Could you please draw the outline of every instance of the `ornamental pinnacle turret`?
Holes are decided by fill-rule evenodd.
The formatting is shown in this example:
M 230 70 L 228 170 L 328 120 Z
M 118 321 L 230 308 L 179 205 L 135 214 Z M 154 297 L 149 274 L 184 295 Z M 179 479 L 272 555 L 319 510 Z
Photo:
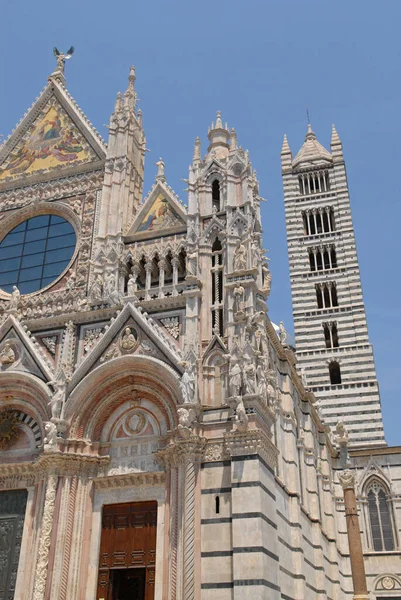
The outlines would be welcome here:
M 350 205 L 349 193 L 341 141 L 333 125 L 330 152 L 320 145 L 309 123 L 304 143 L 294 160 L 285 135 L 281 153 L 289 260 L 297 359 L 310 389 L 317 396 L 325 423 L 333 428 L 341 420 L 345 423 L 352 445 L 380 445 L 385 444 L 380 399 L 372 348 L 369 340 Z

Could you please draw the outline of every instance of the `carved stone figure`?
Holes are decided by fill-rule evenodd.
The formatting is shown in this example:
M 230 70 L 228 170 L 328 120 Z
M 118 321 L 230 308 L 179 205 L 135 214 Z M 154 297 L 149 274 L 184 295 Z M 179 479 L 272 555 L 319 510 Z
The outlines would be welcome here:
M 262 267 L 262 271 L 263 283 L 262 290 L 267 296 L 270 294 L 272 277 L 269 269 L 268 268 L 267 264 L 263 264 Z
M 13 292 L 12 290 L 11 297 L 9 307 L 10 310 L 17 310 L 19 306 L 20 300 L 21 295 L 19 290 L 15 284 L 13 287 Z
M 267 382 L 265 373 L 265 369 L 263 363 L 259 361 L 257 367 L 256 372 L 257 390 L 260 395 L 264 398 L 266 397 L 267 393 Z
M 245 394 L 254 394 L 255 392 L 255 365 L 250 362 L 244 365 L 244 378 L 245 390 Z
M 185 369 L 180 382 L 180 387 L 183 399 L 183 403 L 185 404 L 194 402 L 195 388 L 195 377 L 192 364 L 187 361 L 183 369 Z
M 105 278 L 104 291 L 104 295 L 110 297 L 111 297 L 114 291 L 115 291 L 115 286 L 116 282 L 115 275 L 112 273 L 108 273 Z
M 52 384 L 55 389 L 53 396 L 49 403 L 51 407 L 52 417 L 56 419 L 60 419 L 62 410 L 64 404 L 66 393 L 66 384 L 54 381 L 51 381 L 50 384 Z
M 280 341 L 282 344 L 286 344 L 287 336 L 287 332 L 284 325 L 283 321 L 282 320 L 279 325 L 279 337 Z
M 130 274 L 129 277 L 127 285 L 127 295 L 130 297 L 134 297 L 137 290 L 136 279 L 133 274 Z
M 126 351 L 131 351 L 135 349 L 138 345 L 138 341 L 136 337 L 130 328 L 131 327 L 126 327 L 123 334 L 122 335 L 120 344 L 122 349 Z
M 348 442 L 349 436 L 344 425 L 344 423 L 341 419 L 336 425 L 334 437 L 337 444 L 341 445 L 342 444 L 347 444 Z
M 56 443 L 57 439 L 57 428 L 56 426 L 53 422 L 49 421 L 44 423 L 45 427 L 45 433 L 44 444 L 45 448 L 49 448 L 53 447 Z
M 256 240 L 257 239 L 253 239 L 251 243 L 251 254 L 252 266 L 254 267 L 258 267 L 260 261 L 261 255 L 260 248 Z
M 192 425 L 196 417 L 196 412 L 193 408 L 189 408 L 179 407 L 177 410 L 178 417 L 179 423 L 179 427 L 186 428 L 192 428 Z
M 244 244 L 240 241 L 236 247 L 234 253 L 233 263 L 233 267 L 234 271 L 238 271 L 246 269 L 247 265 L 247 254 L 246 249 Z
M 245 311 L 245 290 L 243 286 L 239 285 L 234 288 L 233 294 L 234 296 L 234 313 L 238 314 L 243 314 Z
M 74 289 L 76 282 L 76 275 L 75 273 L 71 273 L 66 283 L 66 289 L 69 290 L 70 290 Z
M 231 396 L 236 397 L 241 396 L 242 380 L 242 373 L 241 368 L 239 363 L 235 361 L 230 362 L 229 376 L 229 383 Z
M 103 296 L 103 279 L 101 275 L 100 274 L 96 274 L 90 290 L 90 298 L 95 301 L 97 300 L 101 300 Z
M 248 425 L 248 417 L 247 417 L 245 408 L 243 403 L 242 398 L 241 398 L 236 407 L 235 416 L 235 425 L 237 430 L 240 431 L 244 431 L 247 429 Z
M 16 361 L 16 356 L 14 351 L 9 343 L 7 342 L 0 353 L 0 362 L 3 366 L 12 364 Z
M 186 265 L 187 275 L 191 276 L 196 277 L 198 273 L 197 257 L 197 253 L 195 250 L 194 252 L 188 253 L 186 257 Z

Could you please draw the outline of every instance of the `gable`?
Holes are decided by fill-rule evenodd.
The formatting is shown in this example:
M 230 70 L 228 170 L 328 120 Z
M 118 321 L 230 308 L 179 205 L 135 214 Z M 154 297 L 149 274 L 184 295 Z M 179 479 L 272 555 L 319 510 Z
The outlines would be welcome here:
M 6 185 L 15 181 L 36 176 L 40 178 L 57 175 L 61 170 L 82 168 L 89 163 L 97 162 L 105 158 L 105 147 L 99 136 L 86 120 L 67 92 L 58 86 L 57 82 L 51 82 L 1 149 L 0 154 L 0 185 Z
M 157 183 L 151 191 L 143 206 L 135 219 L 128 237 L 132 237 L 135 239 L 142 239 L 156 237 L 166 234 L 172 234 L 182 232 L 186 230 L 186 213 L 184 207 L 181 206 L 168 187 L 161 183 Z

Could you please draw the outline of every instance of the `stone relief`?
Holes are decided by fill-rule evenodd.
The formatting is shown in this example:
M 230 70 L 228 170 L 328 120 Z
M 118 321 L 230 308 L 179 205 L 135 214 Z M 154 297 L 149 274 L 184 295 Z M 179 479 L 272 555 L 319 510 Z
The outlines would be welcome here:
M 16 355 L 10 343 L 6 342 L 2 349 L 0 353 L 0 362 L 2 366 L 9 366 L 15 362 L 16 360 Z
M 177 340 L 179 337 L 180 327 L 179 318 L 180 317 L 176 316 L 175 317 L 171 317 L 161 318 L 160 321 L 161 322 L 163 326 L 172 337 Z
M 195 392 L 195 379 L 194 368 L 193 364 L 187 361 L 182 361 L 182 366 L 184 366 L 184 372 L 181 378 L 180 383 L 180 389 L 182 394 L 183 404 L 190 404 L 194 402 Z
M 83 342 L 83 347 L 84 355 L 88 354 L 92 349 L 96 343 L 100 336 L 102 332 L 102 328 L 90 328 L 85 329 Z
M 55 357 L 56 351 L 57 335 L 43 337 L 42 336 L 41 341 L 46 348 L 53 357 Z
M 136 330 L 130 327 L 126 327 L 121 335 L 119 344 L 122 352 L 129 353 L 133 352 L 139 345 L 138 336 Z
M 241 240 L 237 245 L 234 251 L 233 266 L 233 271 L 239 271 L 247 269 L 247 253 L 245 245 Z

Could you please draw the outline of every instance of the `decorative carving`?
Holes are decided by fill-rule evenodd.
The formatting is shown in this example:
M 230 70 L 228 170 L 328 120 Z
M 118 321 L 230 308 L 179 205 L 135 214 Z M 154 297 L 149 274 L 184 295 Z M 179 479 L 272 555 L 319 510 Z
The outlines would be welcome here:
M 241 456 L 253 454 L 258 454 L 270 467 L 275 468 L 277 463 L 277 457 L 278 451 L 273 443 L 261 430 L 257 429 L 253 430 L 249 429 L 246 431 L 238 431 L 229 433 L 225 435 L 225 443 L 230 456 Z
M 386 576 L 381 580 L 383 588 L 387 590 L 391 590 L 395 588 L 396 583 L 394 579 L 393 578 L 389 576 Z
M 2 366 L 8 366 L 14 363 L 16 359 L 16 357 L 15 353 L 10 344 L 10 343 L 6 342 L 3 348 L 0 353 L 0 362 Z
M 235 410 L 234 431 L 245 431 L 248 426 L 248 419 L 242 398 L 241 396 L 237 403 L 236 409 Z
M 188 430 L 192 429 L 193 423 L 196 417 L 196 411 L 194 408 L 182 407 L 182 406 L 177 409 L 178 418 L 179 422 L 178 428 L 181 429 L 188 429 Z
M 17 439 L 20 431 L 18 424 L 19 423 L 18 412 L 14 410 L 9 409 L 5 409 L 0 412 L 0 450 L 5 450 L 11 446 L 13 442 Z
M 55 335 L 51 336 L 43 337 L 42 336 L 41 341 L 46 348 L 53 357 L 54 357 L 56 353 L 56 350 L 57 336 Z
M 177 316 L 175 317 L 171 317 L 161 318 L 160 321 L 169 334 L 175 339 L 179 339 L 179 317 Z
M 133 435 L 137 435 L 142 432 L 147 422 L 147 420 L 143 412 L 139 411 L 134 412 L 129 414 L 125 422 L 125 427 L 127 431 Z
M 90 291 L 89 296 L 92 301 L 100 301 L 103 297 L 103 279 L 102 277 L 99 273 L 95 275 Z
M 57 476 L 51 475 L 48 480 L 46 490 L 42 521 L 41 533 L 35 576 L 34 590 L 32 600 L 44 600 L 45 594 L 46 584 L 48 569 L 48 564 L 53 518 L 55 506 L 57 483 Z
M 122 351 L 127 353 L 132 352 L 139 346 L 139 342 L 138 337 L 136 331 L 132 328 L 126 327 L 123 332 L 120 339 L 120 347 Z
M 83 344 L 84 354 L 88 354 L 91 350 L 99 338 L 102 332 L 102 328 L 91 328 L 85 330 Z
M 335 430 L 334 435 L 333 433 L 334 441 L 339 445 L 347 445 L 348 443 L 349 436 L 347 431 L 342 420 L 340 420 L 337 424 Z
M 225 446 L 224 443 L 208 443 L 206 447 L 205 454 L 204 458 L 205 462 L 216 462 L 226 460 L 230 458 L 230 455 Z
M 351 489 L 355 488 L 356 477 L 355 472 L 349 469 L 346 469 L 346 470 L 338 472 L 338 476 L 340 483 L 344 490 L 345 489 Z
M 237 320 L 245 316 L 245 291 L 244 287 L 240 284 L 234 288 L 233 294 L 234 296 L 234 315 Z

